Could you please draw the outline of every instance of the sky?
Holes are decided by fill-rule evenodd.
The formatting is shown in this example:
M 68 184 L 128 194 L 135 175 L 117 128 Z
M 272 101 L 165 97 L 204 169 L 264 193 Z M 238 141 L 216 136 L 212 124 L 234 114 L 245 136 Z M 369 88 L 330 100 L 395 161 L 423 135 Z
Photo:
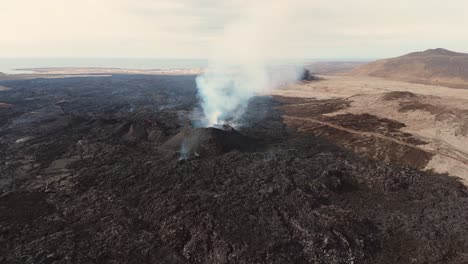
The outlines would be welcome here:
M 257 0 L 254 7 L 247 0 L 40 0 L 0 0 L 0 57 L 77 57 L 164 58 L 201 59 L 209 57 L 213 46 L 229 25 L 243 20 L 244 16 L 254 8 L 259 17 L 264 15 L 262 6 L 274 4 L 291 10 L 291 15 L 283 21 L 277 37 L 288 44 L 275 51 L 279 58 L 283 54 L 295 58 L 380 58 L 396 56 L 414 51 L 440 47 L 462 52 L 468 52 L 468 1 L 464 0 L 319 0 Z M 250 36 L 234 40 L 240 44 L 255 41 L 256 36 Z

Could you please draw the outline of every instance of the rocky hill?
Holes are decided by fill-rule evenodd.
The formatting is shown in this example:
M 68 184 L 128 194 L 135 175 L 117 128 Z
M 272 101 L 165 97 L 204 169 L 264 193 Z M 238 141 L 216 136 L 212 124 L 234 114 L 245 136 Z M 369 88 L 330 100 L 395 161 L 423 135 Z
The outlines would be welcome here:
M 435 84 L 453 87 L 468 87 L 468 54 L 455 52 L 439 48 L 437 49 L 430 49 L 425 51 L 410 53 L 403 56 L 375 61 L 355 68 L 345 73 L 347 75 L 372 76 L 414 82 Z

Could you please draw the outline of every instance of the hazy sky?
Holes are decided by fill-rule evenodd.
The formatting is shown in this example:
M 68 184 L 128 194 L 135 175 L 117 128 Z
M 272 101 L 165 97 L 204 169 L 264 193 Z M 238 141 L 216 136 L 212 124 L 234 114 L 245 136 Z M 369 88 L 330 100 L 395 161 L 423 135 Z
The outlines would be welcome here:
M 223 29 L 234 21 L 242 20 L 250 1 L 237 0 L 0 0 L 0 57 L 137 57 L 160 58 L 205 58 L 210 53 L 211 45 L 223 33 Z M 270 0 L 262 2 L 266 5 L 276 2 L 294 9 L 294 14 L 284 28 L 296 34 L 287 48 L 295 52 L 287 52 L 288 56 L 315 58 L 373 58 L 394 56 L 412 51 L 440 47 L 468 53 L 468 1 L 464 0 L 318 0 Z M 256 40 L 252 39 L 238 39 L 239 43 Z M 262 9 L 257 7 L 257 11 L 261 15 Z M 289 34 L 285 33 L 285 38 L 289 38 Z

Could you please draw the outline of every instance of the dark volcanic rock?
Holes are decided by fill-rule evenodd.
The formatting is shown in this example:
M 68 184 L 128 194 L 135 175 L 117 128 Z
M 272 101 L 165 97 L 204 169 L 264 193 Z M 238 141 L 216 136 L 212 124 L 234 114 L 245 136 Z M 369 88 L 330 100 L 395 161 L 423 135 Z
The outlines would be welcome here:
M 162 148 L 171 150 L 177 152 L 179 152 L 182 159 L 203 156 L 203 157 L 220 155 L 227 152 L 234 150 L 246 151 L 255 149 L 257 144 L 254 139 L 248 137 L 243 135 L 231 127 L 226 125 L 219 128 L 210 127 L 208 128 L 195 128 L 188 126 L 183 129 L 177 134 L 161 146 Z
M 454 178 L 361 158 L 321 139 L 293 133 L 282 123 L 281 114 L 272 98 L 260 97 L 252 100 L 246 114 L 249 127 L 228 131 L 217 129 L 183 129 L 187 121 L 178 112 L 196 107 L 194 76 L 114 76 L 102 78 L 83 78 L 36 80 L 7 82 L 11 90 L 2 92 L 2 100 L 15 106 L 0 110 L 2 121 L 0 131 L 0 263 L 312 263 L 466 263 L 468 204 L 467 188 Z M 149 138 L 157 138 L 160 132 L 172 139 L 165 144 L 177 147 L 184 138 L 196 138 L 198 143 L 193 146 L 198 152 L 206 148 L 208 155 L 182 162 Z M 245 152 L 243 147 L 253 138 L 261 138 L 262 148 Z M 65 125 L 52 125 L 63 116 L 70 118 Z M 51 106 L 65 99 L 69 103 L 61 104 L 61 112 Z M 17 120 L 27 120 L 17 126 Z M 30 122 L 33 117 L 41 122 Z
M 395 91 L 393 92 L 389 92 L 385 94 L 382 98 L 382 99 L 387 101 L 400 100 L 411 99 L 415 99 L 419 97 L 415 94 L 407 91 Z
M 304 69 L 304 71 L 300 79 L 300 80 L 305 81 L 316 81 L 320 80 L 320 78 L 312 74 L 308 69 Z

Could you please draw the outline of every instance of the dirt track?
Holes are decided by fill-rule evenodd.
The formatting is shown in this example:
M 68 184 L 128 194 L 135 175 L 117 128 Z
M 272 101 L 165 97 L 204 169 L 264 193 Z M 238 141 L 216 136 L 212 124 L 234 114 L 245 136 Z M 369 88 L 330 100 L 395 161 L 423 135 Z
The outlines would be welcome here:
M 297 102 L 290 103 L 286 110 L 287 115 L 307 118 L 311 117 L 317 119 L 317 115 L 323 115 L 329 118 L 347 114 L 356 116 L 366 114 L 395 121 L 404 125 L 398 129 L 403 133 L 408 133 L 424 142 L 426 144 L 418 144 L 418 148 L 434 155 L 426 162 L 423 169 L 427 169 L 460 177 L 468 184 L 468 129 L 468 90 L 450 88 L 441 86 L 428 85 L 386 80 L 372 77 L 324 76 L 325 80 L 294 85 L 270 92 L 274 95 L 292 98 L 303 98 Z M 327 100 L 341 100 L 341 106 L 335 109 L 325 105 Z M 341 145 L 349 145 L 348 148 L 354 148 L 352 143 L 341 142 Z M 376 155 L 370 152 L 370 156 L 379 159 L 383 156 Z M 396 157 L 389 159 L 397 163 L 400 158 Z M 359 154 L 366 154 L 361 150 Z M 318 108 L 317 102 L 321 102 Z M 332 141 L 337 140 L 329 137 Z M 420 163 L 417 167 L 424 165 Z M 343 141 L 339 136 L 338 140 Z
M 449 154 L 447 150 L 443 152 L 440 151 L 430 150 L 414 145 L 408 143 L 397 139 L 385 136 L 378 133 L 372 132 L 367 132 L 359 131 L 347 128 L 328 122 L 326 122 L 311 118 L 293 117 L 294 116 L 283 115 L 287 123 L 288 119 L 302 120 L 310 122 L 316 123 L 335 128 L 336 129 L 363 136 L 374 137 L 380 138 L 386 140 L 402 145 L 417 149 L 431 153 L 440 155 L 445 156 L 449 158 L 457 160 L 463 163 L 468 165 L 468 158 L 463 158 L 468 156 L 468 153 L 463 152 L 459 150 L 458 152 L 453 153 L 453 155 Z M 299 127 L 297 132 L 307 131 L 307 127 Z M 453 152 L 453 149 L 449 150 L 449 151 Z

